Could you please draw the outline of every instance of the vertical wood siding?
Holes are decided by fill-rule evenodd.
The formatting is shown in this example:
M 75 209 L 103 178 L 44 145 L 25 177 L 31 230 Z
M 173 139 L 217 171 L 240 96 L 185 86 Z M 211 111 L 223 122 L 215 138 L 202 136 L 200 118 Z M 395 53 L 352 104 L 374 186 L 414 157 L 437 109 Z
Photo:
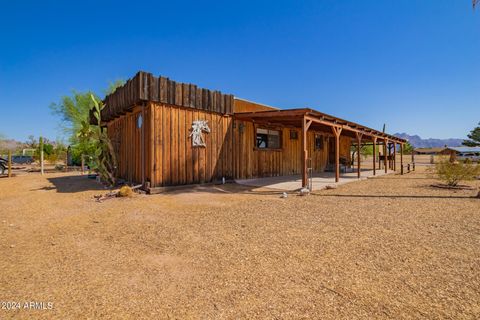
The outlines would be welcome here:
M 231 117 L 212 112 L 191 108 L 185 108 L 163 104 L 154 104 L 154 136 L 158 138 L 154 146 L 155 161 L 154 170 L 152 176 L 155 183 L 152 187 L 201 183 L 219 181 L 224 177 L 231 180 L 233 176 L 232 152 L 233 148 L 232 123 Z M 207 120 L 211 133 L 203 133 L 207 147 L 193 147 L 190 135 L 192 122 L 196 120 Z
M 301 174 L 301 128 L 275 128 L 282 132 L 282 149 L 278 150 L 263 150 L 255 148 L 255 128 L 252 122 L 236 120 L 234 134 L 235 147 L 234 152 L 235 157 L 234 161 L 235 179 L 245 179 L 262 177 Z M 328 140 L 331 134 L 319 131 L 308 131 L 307 136 L 307 143 L 308 157 L 311 158 L 311 163 L 314 173 L 323 172 L 329 160 L 329 145 Z M 350 151 L 351 138 L 345 137 L 341 137 L 340 143 L 341 147 L 340 153 L 341 157 L 350 158 Z M 316 132 L 324 137 L 323 149 L 319 150 L 315 150 L 315 136 Z M 298 133 L 298 139 L 290 139 L 290 130 L 296 130 Z
M 137 106 L 130 112 L 108 123 L 107 129 L 117 155 L 118 165 L 118 177 L 133 183 L 142 183 L 142 130 L 144 130 L 145 155 L 143 165 L 145 172 L 145 180 L 151 182 L 151 187 L 156 187 L 221 181 L 222 177 L 240 179 L 297 174 L 301 174 L 301 133 L 299 128 L 278 128 L 282 133 L 282 148 L 278 150 L 263 150 L 255 149 L 255 128 L 253 123 L 248 121 L 233 121 L 231 116 L 203 110 L 150 102 L 145 107 Z M 312 168 L 315 173 L 322 172 L 329 161 L 330 133 L 309 131 L 307 138 L 308 157 L 312 159 Z M 207 120 L 212 132 L 203 134 L 207 147 L 193 147 L 190 135 L 192 122 L 196 120 Z M 350 160 L 350 150 L 351 138 L 342 136 L 340 142 L 340 155 Z M 324 137 L 323 149 L 315 151 L 315 132 Z M 142 111 L 144 107 L 143 129 L 137 128 L 137 120 Z M 290 130 L 297 130 L 299 139 L 290 139 Z
M 117 172 L 117 176 L 130 182 L 137 183 L 142 182 L 142 166 L 141 161 L 142 157 L 141 136 L 143 129 L 137 127 L 137 121 L 138 117 L 142 112 L 142 107 L 135 107 L 132 112 L 127 113 L 127 114 L 108 123 L 107 127 L 107 131 L 110 138 L 116 154 L 118 165 Z M 143 125 L 148 127 L 148 110 L 145 108 L 145 115 L 143 121 Z M 145 157 L 145 174 L 148 174 L 148 155 L 146 152 Z M 145 136 L 145 142 L 147 142 L 149 137 Z M 146 151 L 150 148 L 146 147 Z

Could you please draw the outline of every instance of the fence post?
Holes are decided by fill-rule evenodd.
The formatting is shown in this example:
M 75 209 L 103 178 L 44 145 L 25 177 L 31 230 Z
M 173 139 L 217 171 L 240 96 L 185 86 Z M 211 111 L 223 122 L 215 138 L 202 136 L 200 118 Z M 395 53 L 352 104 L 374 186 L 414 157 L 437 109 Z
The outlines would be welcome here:
M 11 178 L 12 174 L 12 152 L 10 151 L 8 151 L 8 177 Z
M 40 163 L 41 175 L 44 175 L 44 153 L 43 149 L 44 149 L 43 141 L 43 137 L 40 137 L 39 139 L 40 157 Z
M 81 158 L 81 173 L 83 176 L 84 172 L 84 165 L 85 167 L 84 160 L 84 156 L 82 153 Z
M 65 172 L 68 172 L 68 150 L 65 154 Z

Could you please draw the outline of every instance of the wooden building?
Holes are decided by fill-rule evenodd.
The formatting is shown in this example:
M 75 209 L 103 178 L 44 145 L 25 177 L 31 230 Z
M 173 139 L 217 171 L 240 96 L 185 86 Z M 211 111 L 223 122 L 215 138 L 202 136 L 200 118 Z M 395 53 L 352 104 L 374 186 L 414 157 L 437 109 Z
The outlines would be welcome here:
M 423 148 L 415 148 L 413 152 L 417 155 L 445 155 L 449 154 L 449 153 L 446 146 L 445 147 L 441 147 Z
M 237 98 L 232 95 L 197 87 L 196 85 L 176 82 L 164 77 L 154 77 L 151 73 L 139 72 L 123 86 L 105 98 L 105 106 L 102 112 L 102 126 L 106 126 L 118 159 L 118 177 L 134 183 L 143 183 L 146 189 L 153 191 L 168 186 L 214 182 L 226 180 L 302 174 L 302 186 L 307 186 L 307 170 L 316 173 L 331 169 L 339 180 L 342 167 L 350 165 L 350 149 L 353 143 L 359 147 L 361 143 L 370 142 L 376 147 L 381 144 L 385 151 L 388 144 L 404 146 L 405 140 L 307 108 L 283 110 Z

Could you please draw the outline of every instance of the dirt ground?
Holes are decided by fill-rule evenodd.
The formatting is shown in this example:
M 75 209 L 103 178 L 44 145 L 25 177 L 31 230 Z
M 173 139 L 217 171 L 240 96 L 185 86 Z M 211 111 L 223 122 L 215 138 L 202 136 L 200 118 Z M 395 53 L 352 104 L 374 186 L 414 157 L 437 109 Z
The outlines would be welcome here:
M 154 196 L 138 195 L 130 199 L 115 199 L 97 204 L 92 196 L 105 192 L 95 182 L 77 174 L 58 173 L 41 176 L 36 173 L 0 179 L 0 302 L 21 302 L 21 307 L 14 310 L 0 309 L 0 319 L 170 319 L 251 319 L 256 318 L 279 319 L 309 318 L 318 319 L 478 319 L 480 315 L 480 200 L 472 197 L 479 191 L 455 191 L 430 188 L 433 179 L 418 171 L 405 175 L 391 175 L 343 185 L 337 189 L 320 191 L 305 198 L 291 194 L 283 200 L 278 191 L 249 189 L 235 185 L 198 187 Z M 24 302 L 35 302 L 46 309 L 24 308 Z M 480 181 L 469 183 L 480 188 Z

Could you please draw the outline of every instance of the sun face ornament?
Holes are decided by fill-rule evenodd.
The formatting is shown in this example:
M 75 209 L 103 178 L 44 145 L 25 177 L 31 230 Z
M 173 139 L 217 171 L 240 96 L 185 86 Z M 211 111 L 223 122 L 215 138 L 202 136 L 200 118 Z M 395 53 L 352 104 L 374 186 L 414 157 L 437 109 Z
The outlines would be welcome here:
M 208 121 L 204 120 L 195 120 L 194 122 L 193 120 L 191 132 L 189 136 L 192 137 L 192 146 L 195 147 L 206 147 L 205 141 L 203 136 L 203 132 L 210 133 L 210 129 L 208 125 Z

